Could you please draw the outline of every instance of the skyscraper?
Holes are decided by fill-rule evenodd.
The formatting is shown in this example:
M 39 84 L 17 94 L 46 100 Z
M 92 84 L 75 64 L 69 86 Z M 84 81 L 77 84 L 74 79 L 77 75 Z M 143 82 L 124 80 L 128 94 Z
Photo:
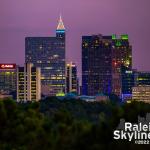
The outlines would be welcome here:
M 67 75 L 66 79 L 67 87 L 66 85 L 67 89 L 67 93 L 72 92 L 78 93 L 78 84 L 77 71 L 77 67 L 74 63 L 70 62 L 71 63 L 67 63 Z
M 119 96 L 121 96 L 122 89 L 121 80 L 121 66 L 123 65 L 128 68 L 132 70 L 132 48 L 129 43 L 128 39 L 128 35 L 121 35 L 118 39 L 116 35 L 107 36 L 99 35 L 94 35 L 92 36 L 83 36 L 82 39 L 82 91 L 84 95 L 95 95 L 99 93 L 106 93 L 108 94 L 113 93 Z
M 111 93 L 112 87 L 112 56 L 111 39 L 112 37 L 110 36 L 94 35 L 92 36 L 83 36 L 82 39 L 82 94 L 85 95 L 95 95 L 101 93 Z
M 25 62 L 28 63 L 33 63 L 35 67 L 40 67 L 41 69 L 41 75 L 42 89 L 42 93 L 45 95 L 49 95 L 53 96 L 60 92 L 65 92 L 66 87 L 65 86 L 66 81 L 65 74 L 65 29 L 61 16 L 60 17 L 56 31 L 56 37 L 27 37 L 25 40 Z
M 119 96 L 122 94 L 122 90 L 121 73 L 121 66 L 123 66 L 127 68 L 129 69 L 127 70 L 132 70 L 132 48 L 130 44 L 128 39 L 128 35 L 122 35 L 118 38 L 116 35 L 112 35 L 112 93 L 113 93 Z
M 40 68 L 34 67 L 33 64 L 29 63 L 27 65 L 26 63 L 24 67 L 18 67 L 17 70 L 17 101 L 37 101 L 41 99 L 41 72 Z

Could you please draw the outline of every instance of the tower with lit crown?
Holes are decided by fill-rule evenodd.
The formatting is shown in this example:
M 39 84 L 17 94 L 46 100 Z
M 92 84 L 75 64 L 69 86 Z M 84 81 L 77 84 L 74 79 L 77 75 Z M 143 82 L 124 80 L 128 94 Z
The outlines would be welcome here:
M 43 95 L 50 96 L 54 96 L 58 94 L 59 93 L 65 92 L 66 86 L 65 67 L 65 28 L 62 19 L 62 17 L 60 16 L 58 24 L 56 31 L 56 36 L 54 37 L 26 37 L 25 42 L 25 59 L 26 63 L 30 63 L 34 64 L 35 67 L 40 67 L 41 69 L 41 86 L 42 84 L 41 90 Z

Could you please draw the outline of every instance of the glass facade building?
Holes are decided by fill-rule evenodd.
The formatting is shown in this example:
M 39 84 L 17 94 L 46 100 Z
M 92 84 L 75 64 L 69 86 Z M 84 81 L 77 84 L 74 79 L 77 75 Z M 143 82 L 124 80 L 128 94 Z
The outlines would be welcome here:
M 121 74 L 121 66 L 123 65 L 128 68 L 132 70 L 132 48 L 129 43 L 128 39 L 128 35 L 121 35 L 119 38 L 115 35 L 108 36 L 98 35 L 94 35 L 92 36 L 83 36 L 82 39 L 82 91 L 84 95 L 95 95 L 99 93 L 106 93 L 108 94 L 113 93 L 119 96 L 121 96 L 122 89 Z
M 122 85 L 121 76 L 121 65 L 129 69 L 127 70 L 132 70 L 132 47 L 129 42 L 128 37 L 128 35 L 122 35 L 118 38 L 116 35 L 112 35 L 112 93 L 117 94 L 115 95 L 121 96 L 123 90 L 124 92 L 124 86 L 125 85 Z M 131 75 L 124 74 L 126 77 Z M 124 79 L 123 83 L 125 81 Z M 123 86 L 123 89 L 122 88 L 122 86 Z
M 41 69 L 41 75 L 42 89 L 42 93 L 45 95 L 55 96 L 57 93 L 61 92 L 65 92 L 65 83 L 66 85 L 65 71 L 65 30 L 61 17 L 60 17 L 58 25 L 56 32 L 56 37 L 27 37 L 25 40 L 25 62 L 28 63 L 33 63 L 35 67 L 40 67 Z
M 82 94 L 91 96 L 95 95 L 99 93 L 111 93 L 112 87 L 112 57 L 111 40 L 111 36 L 94 35 L 92 36 L 83 36 L 82 39 Z

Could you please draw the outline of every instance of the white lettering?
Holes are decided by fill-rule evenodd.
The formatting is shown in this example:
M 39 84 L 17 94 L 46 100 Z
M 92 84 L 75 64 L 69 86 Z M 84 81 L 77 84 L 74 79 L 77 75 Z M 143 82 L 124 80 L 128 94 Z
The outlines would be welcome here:
M 132 124 L 128 122 L 126 123 L 125 124 L 125 131 L 129 131 L 127 130 L 132 131 L 131 129 L 132 125 Z
M 131 141 L 134 135 L 134 133 L 127 133 L 129 138 L 129 141 Z
M 119 130 L 115 130 L 114 133 L 114 139 L 120 139 L 120 131 Z

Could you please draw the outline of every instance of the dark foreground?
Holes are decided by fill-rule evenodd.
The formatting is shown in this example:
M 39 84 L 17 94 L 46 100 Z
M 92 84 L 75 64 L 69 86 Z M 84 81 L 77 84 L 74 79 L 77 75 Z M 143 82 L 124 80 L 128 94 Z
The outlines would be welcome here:
M 127 121 L 134 123 L 137 123 L 138 116 L 145 117 L 146 113 L 150 113 L 150 104 L 139 103 L 123 104 L 121 105 L 117 103 L 107 102 L 109 103 L 91 103 L 83 102 L 79 100 L 66 100 L 62 101 L 58 100 L 54 97 L 38 102 L 34 103 L 18 104 L 11 100 L 6 100 L 0 101 L 0 150 L 114 150 L 112 149 L 119 150 L 128 150 L 132 149 L 141 150 L 146 150 L 150 148 L 150 145 L 136 145 L 132 142 L 129 142 L 125 140 L 113 140 L 113 132 L 119 124 L 121 118 L 123 118 Z

